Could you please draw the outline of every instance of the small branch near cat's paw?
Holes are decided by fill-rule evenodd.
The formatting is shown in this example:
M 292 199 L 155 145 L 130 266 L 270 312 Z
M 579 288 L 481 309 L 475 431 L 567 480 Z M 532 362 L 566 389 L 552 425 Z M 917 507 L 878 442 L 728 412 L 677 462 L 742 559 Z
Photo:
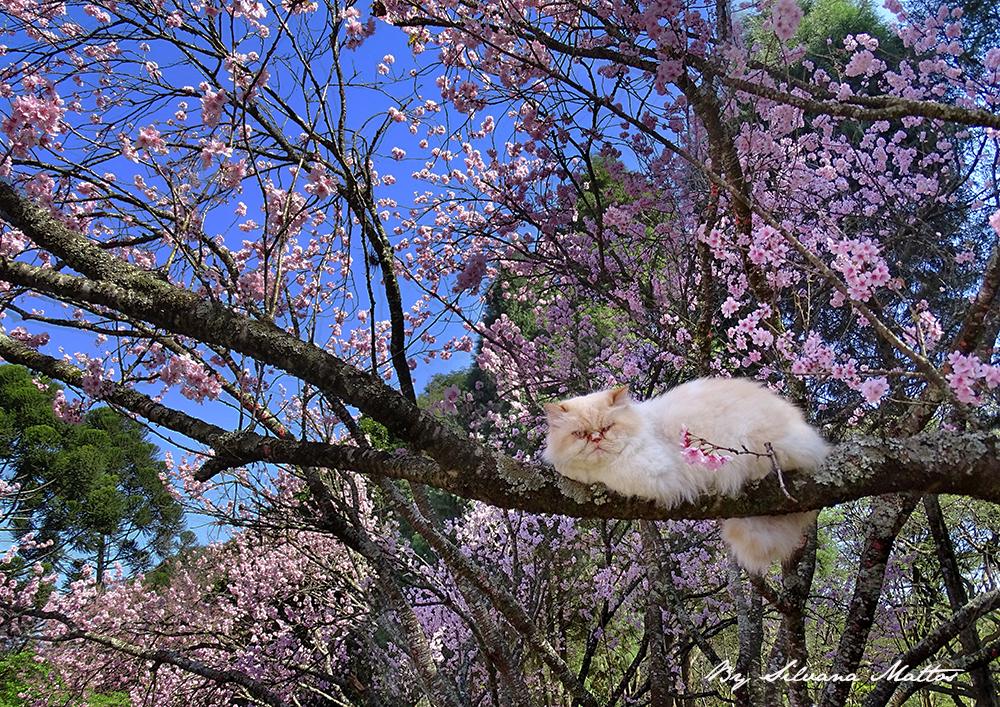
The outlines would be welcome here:
M 714 444 L 705 439 L 691 434 L 686 426 L 682 426 L 680 432 L 680 442 L 683 457 L 688 464 L 701 464 L 712 470 L 718 469 L 732 458 L 716 453 L 722 451 L 737 452 Z
M 741 445 L 739 450 L 714 443 L 706 439 L 690 433 L 686 427 L 682 427 L 681 442 L 682 446 L 686 448 L 694 448 L 706 452 L 714 454 L 716 452 L 727 452 L 735 456 L 744 456 L 748 455 L 758 457 L 770 457 L 773 453 L 763 453 L 750 450 L 745 445 Z
M 729 461 L 730 457 L 719 454 L 719 452 L 726 452 L 733 456 L 744 456 L 748 455 L 760 458 L 767 458 L 779 482 L 781 490 L 787 499 L 797 503 L 797 499 L 788 492 L 782 470 L 778 463 L 776 454 L 770 442 L 765 442 L 765 453 L 749 450 L 745 445 L 741 445 L 739 450 L 719 445 L 690 433 L 686 427 L 682 427 L 681 438 L 681 444 L 685 451 L 691 453 L 685 455 L 689 463 L 701 463 L 713 469 L 717 468 Z
M 768 453 L 767 455 L 770 459 L 772 468 L 778 479 L 780 487 L 785 496 L 790 500 L 797 503 L 797 499 L 788 492 L 785 482 L 783 473 L 781 468 L 777 461 L 777 457 L 772 445 L 770 442 L 765 442 L 765 448 Z

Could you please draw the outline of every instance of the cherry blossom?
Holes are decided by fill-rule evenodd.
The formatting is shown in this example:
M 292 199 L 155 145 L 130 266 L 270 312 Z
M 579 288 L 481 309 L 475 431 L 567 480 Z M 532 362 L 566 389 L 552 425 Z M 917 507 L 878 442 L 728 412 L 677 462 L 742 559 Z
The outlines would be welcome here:
M 813 577 L 801 596 L 776 574 L 753 586 L 731 569 L 714 521 L 630 521 L 639 502 L 565 484 L 539 462 L 547 401 L 626 384 L 642 399 L 699 376 L 746 376 L 788 397 L 838 448 L 878 437 L 884 465 L 824 469 L 822 478 L 846 481 L 896 462 L 883 451 L 982 449 L 959 444 L 990 423 L 1000 385 L 995 336 L 997 74 L 1000 55 L 956 2 L 929 11 L 890 0 L 877 29 L 856 27 L 817 54 L 795 0 L 696 6 L 671 0 L 637 3 L 354 3 L 201 1 L 181 3 L 5 3 L 0 254 L 4 355 L 66 385 L 52 403 L 58 419 L 77 423 L 94 399 L 123 408 L 169 445 L 168 491 L 220 525 L 220 541 L 178 558 L 171 577 L 53 578 L 9 555 L 0 611 L 10 638 L 34 647 L 75 701 L 95 690 L 124 690 L 134 704 L 311 703 L 458 704 L 657 704 L 696 698 L 701 658 L 731 647 L 752 665 L 800 648 L 814 661 L 854 670 L 863 659 L 889 662 L 955 606 L 933 581 L 948 569 L 910 501 L 875 494 L 822 511 L 817 540 L 804 550 Z M 683 431 L 683 459 L 710 474 L 744 451 L 720 449 Z M 842 705 L 866 695 L 831 694 L 769 695 L 762 702 Z M 944 518 L 963 517 L 962 538 L 986 547 L 985 525 L 959 506 Z M 807 507 L 737 500 L 761 515 L 817 508 L 832 497 Z M 987 575 L 964 568 L 956 583 L 985 596 Z M 944 488 L 958 477 L 940 475 L 904 498 Z M 437 401 L 418 396 L 436 371 L 454 376 L 427 390 Z M 966 652 L 955 638 L 938 655 Z

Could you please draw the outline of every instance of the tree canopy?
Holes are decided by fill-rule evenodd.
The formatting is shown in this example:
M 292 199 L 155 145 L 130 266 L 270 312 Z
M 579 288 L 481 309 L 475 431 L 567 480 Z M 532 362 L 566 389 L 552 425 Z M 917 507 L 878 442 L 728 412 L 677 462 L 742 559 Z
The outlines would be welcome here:
M 25 571 L 0 588 L 0 622 L 12 641 L 28 642 L 71 691 L 125 692 L 135 704 L 683 704 L 699 699 L 749 704 L 900 705 L 911 695 L 996 705 L 996 502 L 1000 501 L 998 438 L 1000 239 L 997 151 L 1000 56 L 994 13 L 981 4 L 886 1 L 884 10 L 843 0 L 596 3 L 353 1 L 53 2 L 1 1 L 4 41 L 0 177 L 0 357 L 66 387 L 50 400 L 20 384 L 17 394 L 43 400 L 64 425 L 30 438 L 36 448 L 69 439 L 66 455 L 37 466 L 71 495 L 39 507 L 100 528 L 80 553 L 121 519 L 152 528 L 161 518 L 127 504 L 164 472 L 172 490 L 231 528 L 231 540 L 188 555 L 166 585 L 137 576 L 60 588 L 44 566 L 27 567 L 34 541 L 15 546 L 6 563 Z M 795 401 L 835 447 L 822 470 L 768 476 L 731 497 L 704 497 L 671 509 L 564 479 L 540 461 L 545 401 L 626 383 L 643 398 L 704 375 L 752 377 Z M 820 520 L 797 558 L 765 579 L 750 581 L 728 560 L 711 519 L 818 510 Z M 960 678 L 946 684 L 876 678 L 893 663 L 952 667 Z M 186 452 L 157 468 L 129 419 L 141 419 Z M 766 681 L 762 677 L 791 663 L 859 680 Z M 468 375 L 416 395 L 433 373 L 472 365 Z M 747 682 L 707 678 L 727 665 Z

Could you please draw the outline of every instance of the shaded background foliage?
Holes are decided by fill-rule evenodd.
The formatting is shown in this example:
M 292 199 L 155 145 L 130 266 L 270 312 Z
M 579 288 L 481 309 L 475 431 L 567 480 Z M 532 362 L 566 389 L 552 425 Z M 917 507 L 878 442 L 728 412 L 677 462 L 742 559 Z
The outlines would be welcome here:
M 164 483 L 166 466 L 158 458 L 158 448 L 147 441 L 144 427 L 105 406 L 92 409 L 80 424 L 67 424 L 57 418 L 52 409 L 56 390 L 50 382 L 32 377 L 22 366 L 1 366 L 0 375 L 0 467 L 4 481 L 21 489 L 6 505 L 10 531 L 17 540 L 29 534 L 42 547 L 25 553 L 25 562 L 44 561 L 71 577 L 78 576 L 82 565 L 92 566 L 100 583 L 105 573 L 119 563 L 127 573 L 143 572 L 194 539 L 184 531 L 183 509 Z

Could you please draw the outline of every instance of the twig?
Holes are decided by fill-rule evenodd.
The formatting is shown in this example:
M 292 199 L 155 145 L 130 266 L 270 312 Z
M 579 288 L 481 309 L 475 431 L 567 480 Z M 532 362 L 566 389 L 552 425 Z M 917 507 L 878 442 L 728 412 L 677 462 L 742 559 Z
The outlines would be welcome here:
M 765 448 L 771 461 L 772 468 L 778 479 L 780 487 L 784 495 L 790 500 L 797 503 L 797 500 L 787 490 L 780 465 L 778 464 L 776 455 L 770 442 L 765 442 Z

